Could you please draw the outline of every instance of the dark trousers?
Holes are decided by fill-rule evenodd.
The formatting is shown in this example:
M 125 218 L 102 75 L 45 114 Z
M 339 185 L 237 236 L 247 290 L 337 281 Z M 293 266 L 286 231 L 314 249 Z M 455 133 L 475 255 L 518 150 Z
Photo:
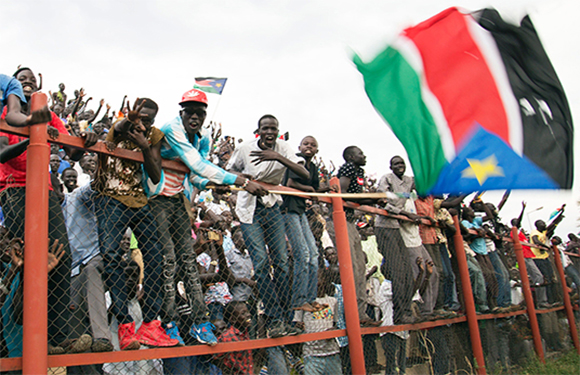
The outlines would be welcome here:
M 548 284 L 546 288 L 547 289 L 548 301 L 550 303 L 561 302 L 562 300 L 561 289 L 558 281 L 555 277 L 554 270 L 551 262 L 549 258 L 541 259 L 533 259 L 538 268 L 544 277 L 544 283 Z
M 488 255 L 476 254 L 476 259 L 479 264 L 483 274 L 486 286 L 488 305 L 492 309 L 497 306 L 498 285 L 497 280 L 495 276 L 495 271 L 491 262 Z
M 385 375 L 405 374 L 406 370 L 406 340 L 403 339 L 396 335 L 391 333 L 381 336 L 381 343 L 385 354 L 386 364 Z
M 393 292 L 393 302 L 394 314 L 393 316 L 395 323 L 403 316 L 411 316 L 411 310 L 410 308 L 413 295 L 413 272 L 409 260 L 409 255 L 398 228 L 389 228 L 375 227 L 375 233 L 377 240 L 379 253 L 384 256 L 382 270 L 386 271 L 384 277 L 392 282 Z
M 99 238 L 104 264 L 104 278 L 111 295 L 112 302 L 111 311 L 121 325 L 134 321 L 128 312 L 128 295 L 126 275 L 122 259 L 123 255 L 120 246 L 121 239 L 129 227 L 133 230 L 143 255 L 144 269 L 144 293 L 142 308 L 144 321 L 149 322 L 156 319 L 162 306 L 163 298 L 161 272 L 162 255 L 157 233 L 156 222 L 148 205 L 138 208 L 130 208 L 117 200 L 107 196 L 98 196 L 96 200 L 96 213 L 99 226 Z
M 162 248 L 163 260 L 163 279 L 164 301 L 161 316 L 163 322 L 168 323 L 176 318 L 175 293 L 176 282 L 183 281 L 191 310 L 187 311 L 191 321 L 195 324 L 199 324 L 209 320 L 209 312 L 203 298 L 204 296 L 200 282 L 193 242 L 189 217 L 184 202 L 185 197 L 182 193 L 174 197 L 158 196 L 152 199 L 149 204 L 157 223 L 159 240 Z
M 48 231 L 50 241 L 59 240 L 59 244 L 63 244 L 64 255 L 55 269 L 51 271 L 48 277 L 48 343 L 56 346 L 67 338 L 69 333 L 71 261 L 70 251 L 66 228 L 60 203 L 55 193 L 51 191 L 49 194 Z M 25 215 L 25 187 L 16 187 L 6 189 L 0 193 L 0 203 L 5 219 L 6 228 L 16 237 L 24 239 Z

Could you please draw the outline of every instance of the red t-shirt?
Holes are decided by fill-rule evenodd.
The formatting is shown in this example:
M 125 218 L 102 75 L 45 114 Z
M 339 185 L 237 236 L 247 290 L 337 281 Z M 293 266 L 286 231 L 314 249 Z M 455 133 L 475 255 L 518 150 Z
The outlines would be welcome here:
M 522 244 L 522 246 L 524 258 L 535 258 L 535 256 L 530 247 Z M 529 240 L 522 231 L 519 231 L 518 233 L 519 241 L 522 242 L 529 242 Z
M 26 169 L 27 151 L 25 151 L 20 155 L 4 163 L 0 163 L 0 191 L 4 190 L 7 187 L 22 187 L 26 186 Z M 54 127 L 62 134 L 69 134 L 65 127 L 63 122 L 58 117 L 55 113 L 51 112 L 52 118 L 49 124 Z M 26 139 L 26 137 L 22 137 L 17 135 L 5 133 L 0 131 L 0 137 L 7 137 L 9 146 L 10 145 L 16 144 Z M 1 117 L 3 120 L 6 115 L 7 108 L 5 107 Z M 53 190 L 49 178 L 48 182 L 49 190 Z

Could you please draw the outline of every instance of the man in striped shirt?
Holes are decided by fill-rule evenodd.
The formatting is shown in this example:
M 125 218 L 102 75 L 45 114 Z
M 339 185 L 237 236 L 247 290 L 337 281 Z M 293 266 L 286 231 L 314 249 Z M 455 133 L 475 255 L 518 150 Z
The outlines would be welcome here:
M 163 168 L 160 182 L 155 184 L 148 178 L 146 189 L 158 226 L 158 232 L 164 255 L 163 272 L 165 297 L 162 312 L 162 320 L 169 335 L 173 338 L 181 339 L 174 320 L 176 315 L 175 298 L 175 285 L 180 279 L 185 285 L 185 290 L 191 309 L 180 312 L 182 316 L 181 322 L 197 341 L 213 346 L 218 342 L 212 331 L 213 326 L 209 321 L 209 314 L 205 303 L 197 269 L 196 258 L 192 243 L 190 221 L 188 215 L 188 204 L 193 192 L 193 185 L 202 191 L 210 181 L 215 184 L 235 185 L 240 186 L 250 193 L 262 196 L 268 192 L 258 184 L 244 177 L 227 172 L 207 160 L 211 142 L 208 136 L 202 135 L 201 131 L 206 115 L 208 101 L 206 95 L 201 91 L 194 89 L 185 93 L 182 98 L 180 115 L 160 127 L 165 136 L 161 146 L 161 155 L 163 159 L 180 160 L 189 168 L 190 172 L 186 173 Z

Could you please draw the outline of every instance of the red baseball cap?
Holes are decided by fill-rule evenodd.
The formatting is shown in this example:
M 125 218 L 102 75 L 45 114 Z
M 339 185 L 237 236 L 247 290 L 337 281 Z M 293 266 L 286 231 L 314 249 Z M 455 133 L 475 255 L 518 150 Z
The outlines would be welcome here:
M 178 104 L 182 105 L 188 102 L 197 102 L 205 104 L 206 106 L 208 105 L 208 101 L 207 97 L 205 93 L 199 90 L 195 89 L 191 89 L 183 94 L 181 102 Z

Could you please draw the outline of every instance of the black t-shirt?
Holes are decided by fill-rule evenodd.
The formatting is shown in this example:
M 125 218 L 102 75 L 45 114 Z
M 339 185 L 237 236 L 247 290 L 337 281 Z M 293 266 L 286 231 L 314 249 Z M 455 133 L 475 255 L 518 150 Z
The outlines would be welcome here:
M 365 173 L 364 169 L 349 162 L 342 165 L 339 169 L 337 178 L 346 177 L 350 179 L 349 187 L 345 193 L 362 193 L 365 179 Z M 345 213 L 347 221 L 354 221 L 354 210 L 350 208 L 344 208 Z
M 287 186 L 290 178 L 299 184 L 310 186 L 317 190 L 319 189 L 319 183 L 318 166 L 311 162 L 309 166 L 305 166 L 309 172 L 310 176 L 308 180 L 302 178 L 288 168 L 286 171 L 283 181 L 283 185 Z M 304 198 L 292 196 L 283 196 L 282 212 L 294 213 L 300 215 L 304 213 L 306 208 L 306 203 Z

